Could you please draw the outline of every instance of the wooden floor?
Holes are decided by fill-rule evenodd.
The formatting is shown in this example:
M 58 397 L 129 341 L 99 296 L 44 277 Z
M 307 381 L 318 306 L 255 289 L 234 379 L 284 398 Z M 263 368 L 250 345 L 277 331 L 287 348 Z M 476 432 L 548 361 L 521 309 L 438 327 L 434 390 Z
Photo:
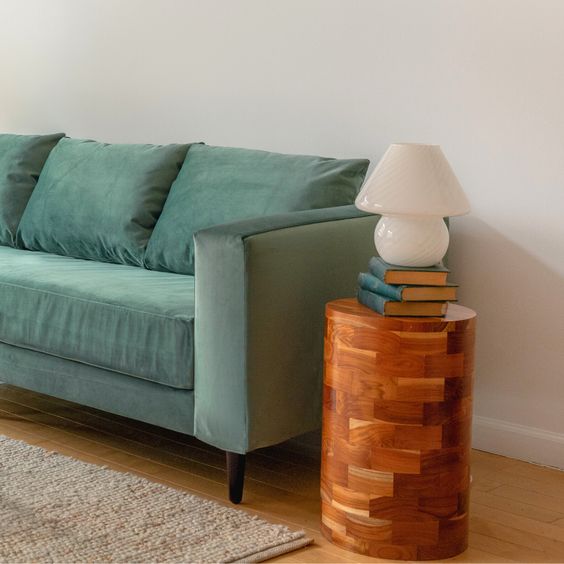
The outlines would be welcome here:
M 226 495 L 223 453 L 192 438 L 74 404 L 0 384 L 0 434 L 4 435 L 90 462 L 129 472 L 225 503 Z M 470 527 L 470 549 L 450 562 L 564 562 L 564 473 L 487 453 L 473 451 L 473 480 Z M 311 447 L 294 441 L 256 452 L 248 456 L 244 503 L 240 507 L 270 520 L 305 530 L 315 541 L 312 546 L 276 559 L 289 562 L 375 562 L 379 560 L 358 555 L 336 548 L 321 536 L 319 530 L 319 458 Z

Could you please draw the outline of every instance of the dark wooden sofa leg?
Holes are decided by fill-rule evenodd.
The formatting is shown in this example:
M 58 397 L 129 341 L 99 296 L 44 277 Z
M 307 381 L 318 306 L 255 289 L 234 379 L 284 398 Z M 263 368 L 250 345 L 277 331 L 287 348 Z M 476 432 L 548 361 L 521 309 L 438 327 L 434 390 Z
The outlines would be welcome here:
M 246 459 L 245 455 L 230 452 L 226 452 L 227 471 L 229 487 L 229 498 L 232 503 L 237 504 L 241 503 L 243 492 L 245 468 L 245 463 Z

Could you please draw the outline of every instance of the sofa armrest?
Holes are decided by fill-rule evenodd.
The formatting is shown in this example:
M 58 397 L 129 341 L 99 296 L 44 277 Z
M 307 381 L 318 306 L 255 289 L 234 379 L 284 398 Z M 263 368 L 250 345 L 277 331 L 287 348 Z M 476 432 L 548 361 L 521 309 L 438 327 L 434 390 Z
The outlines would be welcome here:
M 196 292 L 195 346 L 195 435 L 202 440 L 225 450 L 243 454 L 251 450 L 276 443 L 319 427 L 322 395 L 324 305 L 330 300 L 354 294 L 358 272 L 365 269 L 369 258 L 374 254 L 373 231 L 379 216 L 361 213 L 353 205 L 259 218 L 205 229 L 195 234 Z

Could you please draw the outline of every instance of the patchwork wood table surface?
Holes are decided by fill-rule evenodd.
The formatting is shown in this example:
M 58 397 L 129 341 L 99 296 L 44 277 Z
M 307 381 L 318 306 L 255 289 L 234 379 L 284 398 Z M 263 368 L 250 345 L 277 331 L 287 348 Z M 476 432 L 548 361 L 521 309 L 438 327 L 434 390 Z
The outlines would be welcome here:
M 342 299 L 329 303 L 326 308 L 322 470 L 321 474 L 322 532 L 332 542 L 351 551 L 382 558 L 408 560 L 433 560 L 451 557 L 467 548 L 470 474 L 469 458 L 471 442 L 472 392 L 476 314 L 470 309 L 450 303 L 446 317 L 418 318 L 384 317 L 361 305 L 354 299 Z

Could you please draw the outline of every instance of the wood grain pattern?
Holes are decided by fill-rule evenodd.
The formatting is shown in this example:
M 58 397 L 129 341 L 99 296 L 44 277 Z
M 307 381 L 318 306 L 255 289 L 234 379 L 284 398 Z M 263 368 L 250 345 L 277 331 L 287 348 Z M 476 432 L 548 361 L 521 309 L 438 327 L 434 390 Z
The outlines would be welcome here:
M 361 305 L 354 299 L 332 301 L 326 308 L 324 399 L 321 486 L 322 508 L 322 533 L 333 543 L 348 550 L 375 557 L 409 560 L 434 560 L 452 557 L 464 551 L 468 544 L 471 423 L 475 312 L 451 303 L 445 318 L 404 318 L 384 317 Z

